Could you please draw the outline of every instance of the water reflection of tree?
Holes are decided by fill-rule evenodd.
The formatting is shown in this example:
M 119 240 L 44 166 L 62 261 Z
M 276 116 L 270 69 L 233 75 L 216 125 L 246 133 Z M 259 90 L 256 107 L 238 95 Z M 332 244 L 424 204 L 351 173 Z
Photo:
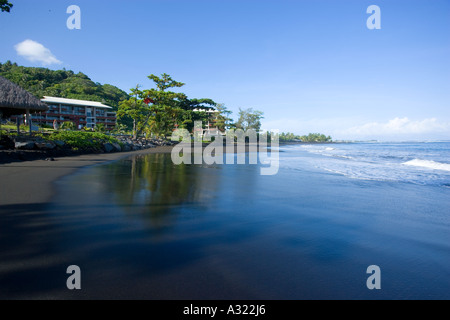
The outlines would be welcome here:
M 141 156 L 137 156 L 110 164 L 106 171 L 104 183 L 109 193 L 113 194 L 116 204 L 120 206 L 127 215 L 144 219 L 151 228 L 162 228 L 172 226 L 179 213 L 191 210 L 196 214 L 202 211 L 202 207 L 207 212 L 217 209 L 217 206 L 226 206 L 231 205 L 235 202 L 250 203 L 258 200 L 256 190 L 261 180 L 259 167 L 254 165 L 174 165 L 169 154 L 149 154 Z
M 117 204 L 121 206 L 127 214 L 134 215 L 144 215 L 144 217 L 150 219 L 152 226 L 156 227 L 170 224 L 173 218 L 173 213 L 182 206 L 198 201 L 200 196 L 200 190 L 195 188 L 198 179 L 196 171 L 184 164 L 178 165 L 174 165 L 170 158 L 170 154 L 149 154 L 151 155 L 137 156 L 111 164 L 108 171 L 107 180 L 108 187 L 112 193 L 114 193 Z

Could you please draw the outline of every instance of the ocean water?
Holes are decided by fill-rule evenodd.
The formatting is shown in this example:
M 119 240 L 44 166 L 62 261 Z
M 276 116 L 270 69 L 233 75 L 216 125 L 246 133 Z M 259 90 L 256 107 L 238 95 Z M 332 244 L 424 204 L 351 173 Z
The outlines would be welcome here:
M 154 154 L 134 157 L 84 169 L 57 182 L 58 192 L 52 202 L 41 208 L 26 208 L 29 222 L 19 239 L 16 232 L 4 235 L 0 257 L 0 296 L 36 298 L 220 299 L 450 299 L 450 143 L 355 143 L 347 144 L 294 145 L 280 147 L 280 168 L 277 175 L 261 176 L 259 165 L 173 165 L 169 154 Z M 82 269 L 82 290 L 74 292 L 65 289 L 65 268 L 73 263 Z M 379 266 L 381 273 L 381 289 L 369 290 L 366 284 L 368 277 L 367 268 L 373 265 Z M 6 215 L 12 231 L 19 211 L 13 208 Z
M 309 164 L 317 168 L 356 179 L 386 181 L 450 187 L 450 142 L 439 142 L 417 143 L 405 142 L 403 143 L 363 143 L 323 145 L 300 145 L 281 148 L 289 152 L 291 156 L 286 158 L 283 164 L 284 168 L 298 169 L 302 165 L 298 160 L 302 159 L 302 151 L 321 156 L 313 159 Z M 294 154 L 298 155 L 297 159 Z

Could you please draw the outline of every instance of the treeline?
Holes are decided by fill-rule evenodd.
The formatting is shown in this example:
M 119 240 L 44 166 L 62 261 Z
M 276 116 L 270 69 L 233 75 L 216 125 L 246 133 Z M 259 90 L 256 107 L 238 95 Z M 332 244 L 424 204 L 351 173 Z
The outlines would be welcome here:
M 184 87 L 185 83 L 176 81 L 169 75 L 164 73 L 160 77 L 152 74 L 147 77 L 153 82 L 153 88 L 143 89 L 138 85 L 134 88 L 130 90 L 130 98 L 120 102 L 117 115 L 119 120 L 123 122 L 132 122 L 132 128 L 133 136 L 138 136 L 142 134 L 166 137 L 170 135 L 174 129 L 185 129 L 189 132 L 193 132 L 196 121 L 202 122 L 204 128 L 196 128 L 201 130 L 207 128 L 216 128 L 221 131 L 224 131 L 231 128 L 239 128 L 245 130 L 251 129 L 259 131 L 261 126 L 260 120 L 263 118 L 263 112 L 249 108 L 243 110 L 239 108 L 239 118 L 235 123 L 231 117 L 231 113 L 224 104 L 218 103 L 209 98 L 190 98 L 182 92 L 178 92 L 178 88 Z
M 46 68 L 42 68 L 18 66 L 16 63 L 12 63 L 8 60 L 5 64 L 0 63 L 0 75 L 17 84 L 40 99 L 44 96 L 50 96 L 101 102 L 112 107 L 117 111 L 120 101 L 128 99 L 129 95 L 122 90 L 114 86 L 107 84 L 101 84 L 97 82 L 93 82 L 88 76 L 80 72 L 75 74 L 72 70 L 51 70 Z
M 300 136 L 289 132 L 284 134 L 284 132 L 279 135 L 279 141 L 282 142 L 294 142 L 298 141 L 311 143 L 316 142 L 332 142 L 332 140 L 331 136 L 327 136 L 323 134 L 317 133 L 310 133 L 307 135 Z
M 0 75 L 17 84 L 40 99 L 44 96 L 50 96 L 101 102 L 110 106 L 117 112 L 118 120 L 117 131 L 122 132 L 132 131 L 134 136 L 145 134 L 160 136 L 168 136 L 175 128 L 184 128 L 192 132 L 195 121 L 202 121 L 204 128 L 209 124 L 222 131 L 232 128 L 251 129 L 259 131 L 261 126 L 262 112 L 251 108 L 239 109 L 238 120 L 234 121 L 231 117 L 232 112 L 227 109 L 224 104 L 217 103 L 210 98 L 188 98 L 184 93 L 171 91 L 186 84 L 173 80 L 170 75 L 163 74 L 159 77 L 153 74 L 147 77 L 153 82 L 153 88 L 143 89 L 138 85 L 128 93 L 112 85 L 94 82 L 86 75 L 81 72 L 75 74 L 72 70 L 51 70 L 46 68 L 26 67 L 7 61 L 5 64 L 0 63 Z

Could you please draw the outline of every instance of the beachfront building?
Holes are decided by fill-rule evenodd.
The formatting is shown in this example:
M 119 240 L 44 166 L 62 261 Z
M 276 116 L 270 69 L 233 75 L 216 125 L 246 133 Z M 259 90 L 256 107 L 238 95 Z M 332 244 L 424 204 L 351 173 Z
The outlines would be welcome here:
M 63 98 L 44 96 L 44 98 L 40 100 L 47 105 L 48 109 L 47 111 L 38 113 L 33 116 L 33 121 L 35 124 L 58 125 L 58 126 L 65 122 L 71 122 L 75 124 L 76 128 L 80 129 L 84 127 L 89 128 L 94 128 L 98 124 L 103 124 L 107 130 L 111 130 L 115 128 L 116 122 L 116 114 L 111 107 L 98 102 Z
M 217 118 L 218 114 L 219 116 L 219 112 L 218 110 L 208 109 L 201 109 L 197 108 L 192 111 L 197 112 L 206 112 L 208 115 L 208 122 L 205 124 L 203 124 L 207 127 L 203 129 L 202 135 L 211 135 L 209 136 L 225 135 L 225 133 L 219 130 L 219 129 L 216 124 Z

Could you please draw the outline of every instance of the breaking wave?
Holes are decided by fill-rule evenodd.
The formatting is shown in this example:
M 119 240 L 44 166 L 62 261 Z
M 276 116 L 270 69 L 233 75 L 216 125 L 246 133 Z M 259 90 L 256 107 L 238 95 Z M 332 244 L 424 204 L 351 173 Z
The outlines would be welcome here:
M 431 160 L 427 160 L 413 159 L 413 160 L 402 163 L 405 165 L 411 166 L 420 167 L 437 170 L 450 171 L 450 164 L 437 162 Z

